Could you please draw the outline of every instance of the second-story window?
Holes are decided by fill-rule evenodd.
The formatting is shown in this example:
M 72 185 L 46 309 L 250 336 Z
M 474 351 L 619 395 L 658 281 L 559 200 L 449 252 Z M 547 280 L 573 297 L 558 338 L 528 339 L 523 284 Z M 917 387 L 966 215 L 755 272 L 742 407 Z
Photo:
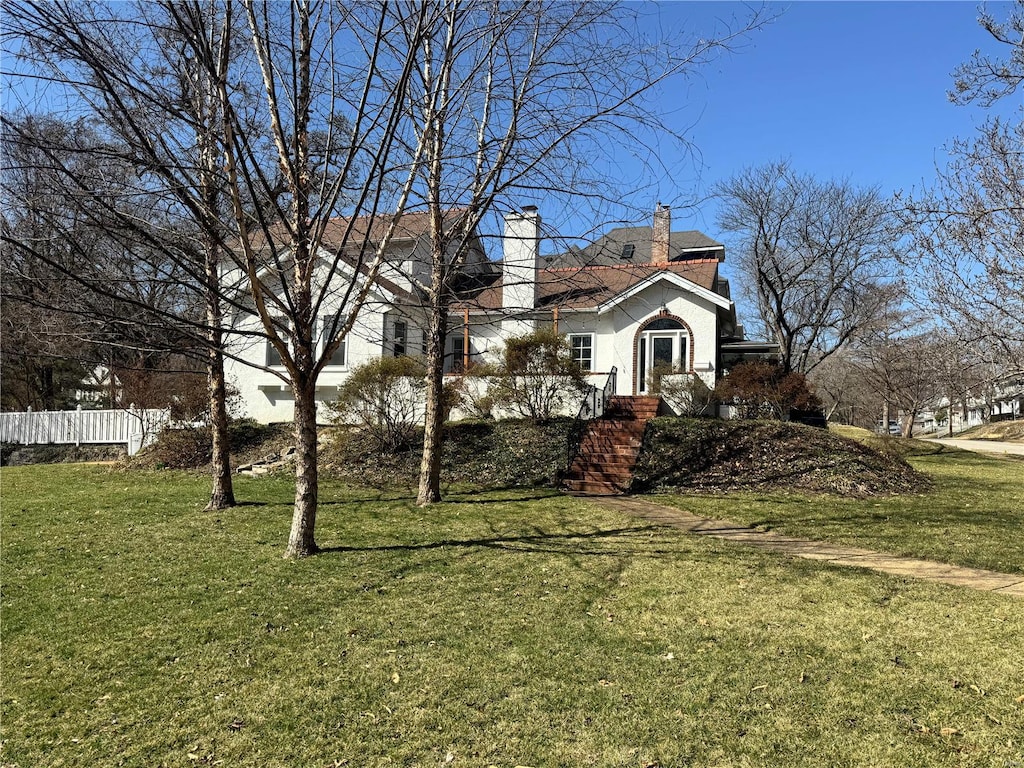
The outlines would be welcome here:
M 338 348 L 331 357 L 327 364 L 331 366 L 346 366 L 347 340 L 342 340 Z
M 267 339 L 265 342 L 265 364 L 269 367 L 280 367 L 284 365 L 281 355 L 276 347 Z M 281 330 L 275 323 L 275 328 L 287 345 L 289 340 L 286 332 Z

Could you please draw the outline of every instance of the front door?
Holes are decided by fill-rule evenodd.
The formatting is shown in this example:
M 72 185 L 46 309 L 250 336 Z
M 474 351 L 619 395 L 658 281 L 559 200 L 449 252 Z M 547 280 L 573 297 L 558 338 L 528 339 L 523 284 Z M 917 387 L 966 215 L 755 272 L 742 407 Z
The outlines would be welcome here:
M 638 369 L 637 394 L 646 394 L 650 386 L 651 373 L 654 368 L 659 367 L 663 370 L 682 371 L 686 370 L 686 333 L 681 330 L 658 330 L 641 332 L 638 340 L 637 359 Z

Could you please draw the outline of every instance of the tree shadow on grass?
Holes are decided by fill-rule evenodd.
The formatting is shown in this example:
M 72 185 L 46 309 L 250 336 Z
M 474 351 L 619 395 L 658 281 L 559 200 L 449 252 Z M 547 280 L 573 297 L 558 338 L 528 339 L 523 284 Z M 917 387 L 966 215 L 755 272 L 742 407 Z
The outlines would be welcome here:
M 493 549 L 506 551 L 566 554 L 587 556 L 628 555 L 654 555 L 676 554 L 679 550 L 671 548 L 650 548 L 651 535 L 666 530 L 662 525 L 639 525 L 582 532 L 576 531 L 554 533 L 536 529 L 536 533 L 503 535 L 462 539 L 444 539 L 421 542 L 355 546 L 328 546 L 321 549 L 320 554 L 412 552 L 446 549 Z M 641 552 L 638 547 L 606 547 L 611 542 L 624 542 L 639 536 L 644 536 L 645 551 Z
M 440 504 L 493 504 L 556 499 L 562 498 L 564 494 L 556 489 L 528 489 L 513 487 L 446 491 Z M 407 501 L 411 503 L 415 503 L 415 495 L 399 489 L 383 489 L 374 495 L 364 488 L 365 493 L 356 498 L 318 499 L 318 506 L 341 506 L 352 504 Z

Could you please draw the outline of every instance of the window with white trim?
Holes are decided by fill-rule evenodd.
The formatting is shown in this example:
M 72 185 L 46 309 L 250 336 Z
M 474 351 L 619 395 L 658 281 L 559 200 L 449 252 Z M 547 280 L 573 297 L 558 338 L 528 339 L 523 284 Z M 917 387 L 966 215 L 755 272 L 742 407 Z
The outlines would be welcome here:
M 283 360 L 277 348 L 267 339 L 265 343 L 266 357 L 266 364 L 268 367 L 283 366 Z
M 343 367 L 347 364 L 347 339 L 342 340 L 338 348 L 327 362 L 325 365 Z
M 579 364 L 583 371 L 589 372 L 594 370 L 593 359 L 593 334 L 571 334 L 569 338 L 570 352 L 572 360 Z
M 282 367 L 284 363 L 280 353 L 270 340 L 266 339 L 264 344 L 265 350 L 265 363 L 267 367 Z M 283 318 L 275 318 L 274 327 L 278 334 L 286 344 L 290 346 L 290 340 L 287 331 L 281 329 L 280 325 L 290 327 L 283 320 Z M 281 325 L 276 321 L 280 320 Z
M 461 332 L 450 336 L 451 357 L 450 372 L 455 373 L 463 373 L 465 368 L 465 339 Z
M 326 366 L 343 367 L 347 365 L 347 339 L 343 339 L 338 348 L 327 362 Z M 326 335 L 330 332 L 332 325 L 332 318 L 326 316 L 319 319 L 324 336 L 322 343 L 326 345 L 327 341 Z
M 408 330 L 406 322 L 399 320 L 395 320 L 393 328 L 392 351 L 394 357 L 400 357 L 407 354 L 407 342 Z

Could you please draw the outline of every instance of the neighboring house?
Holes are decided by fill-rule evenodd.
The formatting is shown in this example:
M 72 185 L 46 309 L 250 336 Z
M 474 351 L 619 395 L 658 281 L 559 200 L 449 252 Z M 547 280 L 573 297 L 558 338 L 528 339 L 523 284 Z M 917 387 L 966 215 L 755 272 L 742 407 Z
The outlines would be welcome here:
M 725 255 L 725 247 L 697 231 L 671 232 L 670 210 L 659 205 L 652 226 L 616 228 L 589 246 L 551 257 L 540 256 L 541 218 L 532 206 L 505 218 L 502 262 L 488 261 L 482 247 L 471 249 L 457 303 L 452 306 L 445 364 L 446 373 L 457 376 L 477 362 L 498 360 L 506 339 L 548 326 L 567 336 L 574 357 L 590 375 L 592 383 L 601 387 L 615 368 L 615 395 L 642 395 L 648 393 L 651 370 L 657 365 L 697 376 L 713 387 L 726 362 L 734 363 L 745 356 L 772 355 L 774 345 L 744 343 L 727 283 L 718 272 Z M 391 244 L 391 266 L 382 273 L 344 346 L 319 378 L 318 399 L 331 401 L 349 370 L 379 356 L 424 353 L 424 316 L 411 275 L 427 279 L 427 263 L 422 257 L 428 225 L 422 213 L 403 216 L 401 236 Z M 292 404 L 287 384 L 270 373 L 280 362 L 264 340 L 255 337 L 247 343 L 239 338 L 235 352 L 248 364 L 228 363 L 228 377 L 240 391 L 246 414 L 264 422 L 290 420 Z M 331 247 L 330 231 L 324 245 Z
M 984 423 L 1024 418 L 1024 372 L 1017 371 L 1004 374 L 996 378 L 984 388 L 982 393 L 968 399 L 966 403 L 960 403 L 954 406 L 954 431 L 959 427 L 964 429 Z
M 950 430 L 955 433 L 990 422 L 1024 419 L 1024 372 L 1017 371 L 1003 374 L 984 387 L 981 393 L 953 402 L 951 408 L 949 398 L 944 396 L 938 399 L 930 410 L 924 411 L 915 422 L 915 429 L 923 426 L 925 432 L 934 429 L 940 431 Z

